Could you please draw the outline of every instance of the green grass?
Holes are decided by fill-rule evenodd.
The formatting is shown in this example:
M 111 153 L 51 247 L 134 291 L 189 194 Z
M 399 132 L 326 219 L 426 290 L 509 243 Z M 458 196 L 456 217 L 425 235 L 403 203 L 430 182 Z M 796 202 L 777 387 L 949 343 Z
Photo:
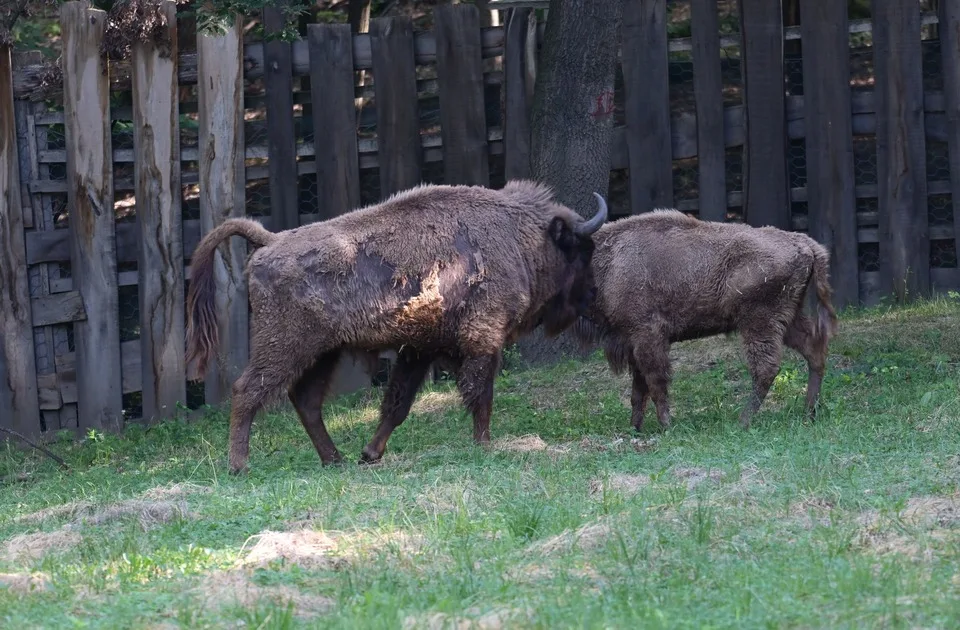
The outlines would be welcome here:
M 175 421 L 53 446 L 73 467 L 66 473 L 36 454 L 9 447 L 0 455 L 0 575 L 0 627 L 324 627 L 454 627 L 454 619 L 473 619 L 478 627 L 701 628 L 740 627 L 957 627 L 960 619 L 960 305 L 955 297 L 899 309 L 876 309 L 848 314 L 832 347 L 820 414 L 814 423 L 802 418 L 806 368 L 789 352 L 772 393 L 748 433 L 739 428 L 737 415 L 750 385 L 735 339 L 717 338 L 675 345 L 674 427 L 663 433 L 650 412 L 640 436 L 630 428 L 628 382 L 612 376 L 600 358 L 540 370 L 508 371 L 498 380 L 492 429 L 496 447 L 488 452 L 471 444 L 471 424 L 448 383 L 423 392 L 410 418 L 393 436 L 382 465 L 361 468 L 353 463 L 374 429 L 379 394 L 369 392 L 330 402 L 326 418 L 349 465 L 324 469 L 295 416 L 283 407 L 255 422 L 249 476 L 226 475 L 227 415 L 219 410 L 191 423 Z M 24 584 L 35 573 L 36 590 Z

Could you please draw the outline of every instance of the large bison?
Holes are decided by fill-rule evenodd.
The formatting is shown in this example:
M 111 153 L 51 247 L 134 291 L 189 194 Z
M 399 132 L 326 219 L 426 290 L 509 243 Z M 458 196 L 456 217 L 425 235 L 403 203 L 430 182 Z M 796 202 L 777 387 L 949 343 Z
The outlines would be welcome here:
M 662 209 L 605 224 L 594 236 L 595 250 L 592 263 L 597 291 L 596 304 L 574 325 L 574 332 L 584 343 L 601 342 L 610 368 L 619 375 L 628 367 L 632 369 L 632 424 L 640 430 L 649 398 L 654 400 L 659 423 L 666 428 L 670 423 L 668 388 L 671 378 L 670 343 L 725 333 L 740 332 L 754 390 L 740 417 L 741 426 L 748 428 L 780 369 L 783 343 L 802 354 L 809 368 L 806 403 L 811 414 L 815 408 L 825 368 L 828 341 L 836 331 L 837 319 L 830 301 L 829 258 L 825 248 L 808 236 L 772 228 L 701 221 L 675 210 Z M 809 286 L 815 287 L 818 304 L 815 320 L 804 314 L 804 301 Z
M 593 251 L 592 234 L 606 221 L 607 205 L 598 193 L 599 210 L 589 221 L 554 200 L 550 188 L 530 181 L 512 181 L 499 191 L 482 187 L 422 185 L 397 194 L 382 203 L 277 234 L 248 219 L 229 219 L 206 235 L 194 252 L 188 305 L 187 362 L 196 366 L 192 378 L 201 378 L 218 347 L 215 305 L 214 256 L 219 243 L 233 235 L 243 236 L 257 248 L 245 266 L 251 310 L 251 352 L 248 365 L 233 386 L 229 459 L 232 474 L 247 468 L 251 424 L 258 410 L 285 389 L 324 465 L 343 460 L 327 432 L 322 417 L 322 403 L 338 358 L 346 350 L 368 353 L 396 349 L 397 359 L 382 402 L 379 427 L 362 453 L 361 463 L 380 460 L 392 431 L 403 422 L 430 366 L 435 360 L 453 369 L 464 404 L 473 414 L 475 442 L 488 443 L 494 380 L 503 347 L 542 323 L 546 335 L 556 335 L 573 324 L 595 296 L 590 264 Z

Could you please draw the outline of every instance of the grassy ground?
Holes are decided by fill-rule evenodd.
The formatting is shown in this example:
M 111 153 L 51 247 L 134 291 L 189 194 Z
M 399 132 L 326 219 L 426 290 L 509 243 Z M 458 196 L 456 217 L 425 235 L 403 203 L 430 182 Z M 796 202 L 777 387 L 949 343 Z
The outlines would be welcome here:
M 899 310 L 878 309 L 846 316 L 832 349 L 819 418 L 812 424 L 801 419 L 806 370 L 792 352 L 751 432 L 741 431 L 736 417 L 749 385 L 735 339 L 718 338 L 675 346 L 674 428 L 662 433 L 651 414 L 640 436 L 630 429 L 628 383 L 611 376 L 600 358 L 538 371 L 505 373 L 497 384 L 492 452 L 471 446 L 471 426 L 452 388 L 442 383 L 421 394 L 411 418 L 394 435 L 382 466 L 323 469 L 294 415 L 283 409 L 255 423 L 249 476 L 226 475 L 226 417 L 219 411 L 192 423 L 176 422 L 55 446 L 73 468 L 63 473 L 47 460 L 10 448 L 0 454 L 0 623 L 5 627 L 350 627 L 379 628 L 502 627 L 956 627 L 960 620 L 960 301 L 952 298 Z M 330 404 L 328 426 L 352 463 L 375 426 L 377 395 L 369 393 Z

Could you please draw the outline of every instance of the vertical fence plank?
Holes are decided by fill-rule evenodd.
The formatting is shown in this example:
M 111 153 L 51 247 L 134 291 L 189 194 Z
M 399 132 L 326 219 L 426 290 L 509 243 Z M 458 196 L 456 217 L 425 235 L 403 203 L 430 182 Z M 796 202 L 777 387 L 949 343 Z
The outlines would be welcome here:
M 849 43 L 847 6 L 843 3 L 824 2 L 820 0 L 803 0 L 800 8 L 803 18 L 801 23 L 804 59 L 803 71 L 809 234 L 827 247 L 831 255 L 831 277 L 836 305 L 840 307 L 857 304 L 859 297 L 858 250 L 850 89 L 848 64 L 837 62 L 849 56 Z
M 38 435 L 41 429 L 30 298 L 24 237 L 24 220 L 21 197 L 18 149 L 13 96 L 13 70 L 11 48 L 0 44 L 0 419 L 0 426 L 15 430 L 29 437 Z
M 359 164 L 357 136 L 357 119 L 354 95 L 354 72 L 351 29 L 349 24 L 310 24 L 308 28 L 308 41 L 310 58 L 312 114 L 315 137 L 318 208 L 321 219 L 328 219 L 360 206 Z
M 153 44 L 134 44 L 132 59 L 134 146 L 134 174 L 140 249 L 138 257 L 143 419 L 148 420 L 171 416 L 177 410 L 177 403 L 186 403 L 184 352 L 184 272 L 183 263 L 179 139 L 179 113 L 177 71 L 178 42 L 175 1 L 164 0 L 160 8 L 167 17 L 167 35 L 170 47 L 166 53 Z
M 437 66 L 445 183 L 489 186 L 489 168 L 479 16 L 476 5 L 438 5 L 434 11 L 434 18 L 437 47 Z
M 504 129 L 505 175 L 507 180 L 530 178 L 531 173 L 530 152 L 531 131 L 530 124 L 531 103 L 528 98 L 527 81 L 528 72 L 533 69 L 527 68 L 526 49 L 528 24 L 531 9 L 527 8 L 511 9 L 505 29 L 504 56 Z
M 944 93 L 946 102 L 949 161 L 951 177 L 951 199 L 954 213 L 953 220 L 956 252 L 960 255 L 960 0 L 939 0 L 939 32 L 943 65 Z
M 245 187 L 243 109 L 242 22 L 237 18 L 224 34 L 213 36 L 198 34 L 199 183 L 201 234 L 207 233 L 226 219 L 245 216 Z M 208 372 L 205 383 L 206 401 L 212 404 L 219 402 L 231 392 L 232 383 L 241 374 L 249 354 L 248 305 L 244 268 L 247 248 L 243 239 L 235 238 L 220 248 L 222 256 L 216 257 L 217 311 L 219 319 L 220 359 Z
M 716 0 L 691 0 L 691 31 L 693 50 L 694 88 L 697 122 L 697 159 L 699 178 L 699 200 L 698 211 L 700 220 L 724 221 L 727 209 L 725 159 L 724 122 L 718 10 Z
M 929 238 L 923 94 L 920 13 L 916 0 L 874 0 L 872 13 L 876 78 L 877 145 L 878 155 L 878 204 L 880 228 L 881 293 L 893 295 L 900 302 L 929 294 L 930 285 L 929 260 Z
M 378 163 L 382 198 L 415 185 L 421 181 L 422 154 L 420 137 L 414 42 L 412 23 L 408 17 L 386 17 L 371 20 L 370 33 L 377 120 Z
M 666 0 L 625 0 L 622 30 L 622 66 L 623 70 L 631 208 L 631 213 L 638 214 L 660 207 L 671 207 L 673 203 L 672 159 L 666 18 Z
M 739 0 L 744 92 L 744 121 L 745 129 L 743 190 L 745 222 L 755 226 L 768 225 L 783 229 L 790 229 L 790 203 L 788 182 L 782 15 L 780 3 L 767 0 Z
M 356 208 L 360 205 L 359 162 L 357 135 L 357 118 L 354 96 L 354 72 L 351 28 L 349 24 L 312 24 L 307 27 L 310 67 L 312 112 L 315 138 L 322 140 L 315 143 L 318 205 L 321 220 L 328 219 Z M 366 363 L 346 352 L 340 360 L 330 386 L 331 395 L 351 392 L 370 385 L 371 379 Z
M 264 42 L 264 79 L 265 83 L 268 150 L 268 167 L 271 213 L 273 221 L 272 226 L 275 231 L 296 228 L 299 224 L 299 218 L 295 128 L 293 114 L 292 50 L 290 42 L 273 39 Z M 280 6 L 268 6 L 263 9 L 263 26 L 265 35 L 276 35 L 282 30 L 285 18 Z M 324 136 L 314 136 L 322 141 Z
M 113 204 L 112 150 L 109 102 L 109 78 L 99 48 L 104 35 L 107 15 L 104 11 L 89 8 L 86 2 L 70 1 L 61 5 L 62 56 L 69 218 L 73 287 L 81 293 L 87 318 L 74 324 L 79 427 L 115 430 L 122 428 L 122 401 L 118 282 L 116 266 L 115 219 Z
M 43 232 L 53 229 L 50 197 L 31 190 L 28 183 L 41 179 L 41 174 L 50 170 L 48 166 L 39 164 L 38 146 L 41 137 L 45 138 L 47 133 L 39 133 L 35 123 L 35 117 L 45 111 L 45 103 L 20 100 L 14 102 L 20 162 L 20 173 L 21 187 L 26 187 L 30 193 L 23 198 L 22 206 L 25 215 L 30 213 L 34 232 Z M 59 367 L 56 363 L 55 338 L 52 326 L 34 327 L 34 353 L 38 377 L 38 389 L 41 379 L 56 379 Z M 75 415 L 75 406 L 71 404 L 71 413 L 61 413 L 63 402 L 59 389 L 53 389 L 46 398 L 40 393 L 40 411 L 43 430 L 56 430 L 65 427 Z M 28 276 L 31 298 L 50 295 L 51 264 L 42 263 L 30 268 Z M 43 57 L 39 51 L 14 52 L 14 67 L 18 69 L 42 63 Z

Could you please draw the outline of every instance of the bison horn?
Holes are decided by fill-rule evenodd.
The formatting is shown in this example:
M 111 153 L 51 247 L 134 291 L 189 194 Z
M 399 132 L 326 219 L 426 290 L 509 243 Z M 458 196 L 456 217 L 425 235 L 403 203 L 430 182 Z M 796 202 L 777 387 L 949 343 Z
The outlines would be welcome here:
M 597 200 L 599 208 L 595 216 L 589 220 L 580 223 L 575 229 L 575 234 L 582 236 L 588 236 L 594 233 L 603 225 L 607 218 L 608 212 L 607 204 L 602 196 L 598 193 L 593 193 Z

